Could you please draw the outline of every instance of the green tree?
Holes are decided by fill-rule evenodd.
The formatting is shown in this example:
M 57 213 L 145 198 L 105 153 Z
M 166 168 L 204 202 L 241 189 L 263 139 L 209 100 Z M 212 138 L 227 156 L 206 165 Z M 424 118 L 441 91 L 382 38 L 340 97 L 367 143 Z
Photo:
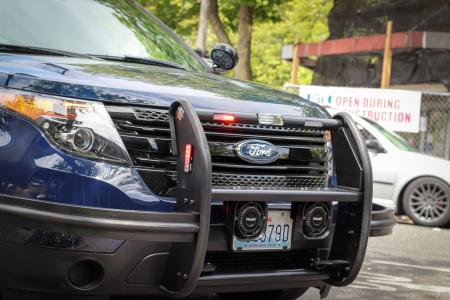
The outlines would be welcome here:
M 291 65 L 289 62 L 280 59 L 281 49 L 283 45 L 294 43 L 296 34 L 299 34 L 301 43 L 312 42 L 317 42 L 325 40 L 329 36 L 327 17 L 333 6 L 333 0 L 293 0 L 279 7 L 280 20 L 276 21 L 261 21 L 255 24 L 253 33 L 252 66 L 255 81 L 277 87 L 282 87 L 285 82 L 289 82 Z M 301 67 L 299 74 L 299 83 L 311 83 L 313 73 L 311 70 Z
M 252 55 L 252 44 L 253 25 L 258 22 L 280 21 L 280 5 L 289 1 L 287 0 L 223 0 L 218 3 L 219 13 L 224 18 L 216 18 L 218 23 L 223 19 L 229 31 L 237 32 L 238 41 L 237 42 L 237 49 L 240 60 L 235 70 L 235 77 L 239 79 L 249 80 L 253 80 L 251 59 Z M 213 27 L 219 40 L 226 41 L 226 39 L 220 37 L 214 23 Z
M 293 43 L 297 33 L 300 37 L 300 42 L 315 42 L 324 40 L 329 36 L 327 17 L 333 5 L 333 0 L 210 0 L 210 10 L 209 25 L 211 29 L 208 35 L 206 48 L 211 49 L 216 42 L 224 42 L 239 47 L 241 16 L 241 7 L 245 6 L 251 9 L 243 14 L 248 18 L 243 29 L 248 31 L 243 34 L 251 35 L 241 40 L 241 47 L 250 50 L 242 57 L 242 49 L 239 54 L 241 62 L 245 60 L 247 65 L 252 67 L 243 72 L 251 72 L 251 78 L 255 81 L 273 86 L 280 87 L 289 80 L 291 64 L 280 59 L 280 54 L 282 45 Z M 139 0 L 142 4 L 181 36 L 190 46 L 194 47 L 196 39 L 199 19 L 200 1 L 196 0 Z M 312 79 L 312 71 L 305 68 L 300 68 L 299 79 L 301 83 L 310 83 Z M 247 13 L 252 14 L 249 20 Z
M 199 18 L 200 5 L 200 1 L 196 0 L 138 0 L 138 2 L 155 15 L 178 34 L 183 37 L 190 46 L 194 46 Z

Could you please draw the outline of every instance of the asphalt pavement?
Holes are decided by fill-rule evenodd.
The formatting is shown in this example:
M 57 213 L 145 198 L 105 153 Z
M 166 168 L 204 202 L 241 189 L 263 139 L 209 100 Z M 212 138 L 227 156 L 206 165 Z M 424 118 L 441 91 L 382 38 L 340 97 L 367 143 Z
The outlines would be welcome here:
M 342 288 L 332 288 L 327 300 L 340 299 L 441 299 L 450 300 L 450 228 L 432 228 L 403 224 L 397 224 L 392 235 L 384 237 L 370 238 L 366 258 L 359 276 L 350 286 Z M 318 289 L 310 289 L 300 300 L 314 300 L 319 299 Z
M 339 288 L 332 288 L 326 300 L 345 299 L 394 299 L 441 299 L 450 300 L 450 228 L 432 228 L 406 224 L 397 224 L 392 235 L 382 237 L 370 238 L 365 260 L 359 276 L 350 286 Z M 320 299 L 318 289 L 311 288 L 298 300 L 315 300 Z M 215 295 L 204 295 L 202 296 L 191 296 L 188 300 L 219 300 Z

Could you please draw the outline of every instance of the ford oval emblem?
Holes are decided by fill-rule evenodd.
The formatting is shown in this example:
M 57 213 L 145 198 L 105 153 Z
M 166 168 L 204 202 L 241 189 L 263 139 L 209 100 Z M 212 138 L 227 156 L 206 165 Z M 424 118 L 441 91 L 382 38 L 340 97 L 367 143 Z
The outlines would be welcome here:
M 245 140 L 235 145 L 234 149 L 237 156 L 246 161 L 251 163 L 260 164 L 266 164 L 271 163 L 277 160 L 280 156 L 278 148 L 272 144 L 268 142 L 260 140 Z

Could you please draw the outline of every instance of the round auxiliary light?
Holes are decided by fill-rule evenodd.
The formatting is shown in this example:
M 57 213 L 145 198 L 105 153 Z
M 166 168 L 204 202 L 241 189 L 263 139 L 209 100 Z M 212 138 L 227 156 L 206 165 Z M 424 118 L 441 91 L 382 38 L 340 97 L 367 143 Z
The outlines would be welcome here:
M 224 44 L 217 44 L 213 49 L 211 53 L 211 58 L 215 65 L 221 69 L 226 70 L 230 70 L 234 68 L 237 64 L 238 62 L 238 58 L 237 53 L 231 46 Z
M 250 202 L 242 205 L 238 205 L 236 208 L 235 223 L 235 234 L 239 239 L 244 240 L 253 240 L 258 238 L 264 232 L 266 225 L 266 211 L 264 207 L 258 203 L 254 202 Z
M 323 203 L 308 203 L 305 207 L 303 212 L 304 218 L 303 225 L 304 229 L 304 233 L 309 237 L 319 237 L 323 235 L 327 232 L 331 220 L 329 207 Z
M 73 145 L 76 150 L 81 151 L 88 151 L 92 148 L 94 141 L 94 136 L 91 130 L 84 128 L 79 128 L 74 132 L 73 139 Z

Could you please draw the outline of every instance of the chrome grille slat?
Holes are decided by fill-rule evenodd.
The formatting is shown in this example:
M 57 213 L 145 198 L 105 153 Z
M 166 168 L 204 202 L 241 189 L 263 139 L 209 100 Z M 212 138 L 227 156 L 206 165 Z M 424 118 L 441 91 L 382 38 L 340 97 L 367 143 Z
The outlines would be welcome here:
M 266 131 L 298 133 L 316 135 L 323 135 L 325 131 L 317 129 L 302 128 L 294 127 L 289 127 L 271 126 L 255 124 L 241 124 L 237 123 L 233 124 L 221 124 L 217 123 L 203 122 L 206 131 L 210 128 L 231 129 L 238 129 L 251 130 Z
M 305 142 L 323 144 L 326 142 L 324 138 L 317 137 L 301 136 L 276 136 L 264 134 L 238 133 L 214 132 L 206 130 L 205 133 L 208 137 L 214 136 L 215 137 L 228 138 L 251 139 L 267 140 L 274 141 L 286 141 Z
M 327 169 L 326 167 L 306 166 L 289 165 L 283 166 L 275 165 L 277 166 L 265 165 L 260 165 L 259 164 L 258 169 L 265 170 L 295 170 L 299 171 L 304 170 L 309 170 L 326 171 Z M 253 165 L 235 164 L 230 163 L 228 164 L 222 163 L 218 163 L 212 162 L 213 167 L 220 167 L 234 169 L 255 169 Z
M 262 170 L 293 171 L 307 171 L 311 170 L 322 171 L 322 172 L 327 170 L 327 166 L 310 166 L 306 165 L 302 166 L 291 164 L 285 164 L 287 165 L 267 166 L 258 166 L 257 170 Z M 134 156 L 135 160 L 145 164 L 159 164 L 176 165 L 176 161 L 174 158 L 162 157 L 152 158 L 137 154 Z M 224 163 L 212 162 L 212 166 L 217 168 L 232 169 L 243 169 L 247 170 L 254 171 L 255 169 L 253 165 L 248 165 L 233 163 Z

